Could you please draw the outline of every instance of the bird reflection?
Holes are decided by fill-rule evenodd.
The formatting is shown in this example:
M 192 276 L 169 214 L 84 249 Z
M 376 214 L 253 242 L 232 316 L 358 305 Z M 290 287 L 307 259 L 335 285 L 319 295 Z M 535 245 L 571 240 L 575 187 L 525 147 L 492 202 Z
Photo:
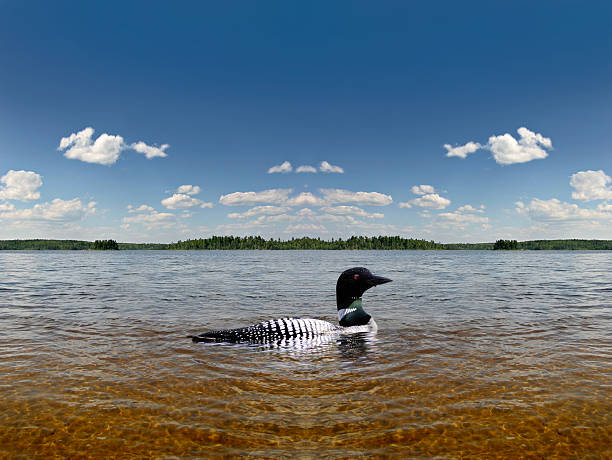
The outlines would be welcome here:
M 352 361 L 360 359 L 367 355 L 376 340 L 376 332 L 363 332 L 361 333 L 346 335 L 342 335 L 337 339 L 338 348 L 340 355 L 343 359 Z
M 251 347 L 263 350 L 278 350 L 291 356 L 299 358 L 308 355 L 329 353 L 333 353 L 333 350 L 337 350 L 342 360 L 354 361 L 365 357 L 371 350 L 372 345 L 376 340 L 376 332 L 362 332 L 350 334 L 326 334 L 317 336 L 310 338 L 291 338 L 265 344 L 251 345 Z

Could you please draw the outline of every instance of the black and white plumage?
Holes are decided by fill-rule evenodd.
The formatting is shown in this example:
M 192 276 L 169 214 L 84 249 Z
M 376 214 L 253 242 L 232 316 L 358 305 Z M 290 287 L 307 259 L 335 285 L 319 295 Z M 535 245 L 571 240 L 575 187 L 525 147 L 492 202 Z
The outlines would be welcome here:
M 191 337 L 194 342 L 225 342 L 270 343 L 288 339 L 299 338 L 309 339 L 323 334 L 336 333 L 348 333 L 374 331 L 378 328 L 371 316 L 363 310 L 361 297 L 365 291 L 374 286 L 390 282 L 390 279 L 374 275 L 368 269 L 361 267 L 356 267 L 345 271 L 339 277 L 336 287 L 336 295 L 339 326 L 323 320 L 304 318 L 282 318 L 262 322 L 242 328 L 210 331 Z

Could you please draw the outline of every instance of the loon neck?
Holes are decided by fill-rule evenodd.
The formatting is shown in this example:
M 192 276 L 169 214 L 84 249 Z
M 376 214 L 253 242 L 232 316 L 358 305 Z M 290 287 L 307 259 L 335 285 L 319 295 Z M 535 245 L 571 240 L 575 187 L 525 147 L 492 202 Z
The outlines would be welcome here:
M 347 307 L 338 310 L 338 314 L 339 324 L 344 327 L 357 326 L 365 325 L 371 320 L 371 316 L 363 310 L 362 301 L 361 297 L 353 300 L 351 304 Z

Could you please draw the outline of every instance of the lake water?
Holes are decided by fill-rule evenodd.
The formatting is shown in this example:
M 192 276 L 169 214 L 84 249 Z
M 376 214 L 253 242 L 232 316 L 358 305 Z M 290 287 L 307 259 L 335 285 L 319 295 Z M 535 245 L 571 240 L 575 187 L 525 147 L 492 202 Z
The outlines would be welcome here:
M 29 458 L 67 457 L 72 458 L 343 458 L 594 458 L 612 457 L 612 252 L 374 251 L 149 251 L 93 252 L 0 252 L 0 457 Z M 336 322 L 335 283 L 340 272 L 354 266 L 364 266 L 395 281 L 372 289 L 364 295 L 364 308 L 377 320 L 379 333 L 269 347 L 221 344 L 194 344 L 185 336 L 211 329 L 235 327 L 282 316 L 312 317 Z

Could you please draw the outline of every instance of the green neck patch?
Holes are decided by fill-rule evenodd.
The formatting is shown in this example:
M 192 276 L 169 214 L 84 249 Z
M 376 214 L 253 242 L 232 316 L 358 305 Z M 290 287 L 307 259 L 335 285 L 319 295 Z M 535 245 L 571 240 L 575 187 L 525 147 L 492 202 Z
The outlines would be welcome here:
M 350 306 L 344 309 L 338 310 L 339 324 L 344 327 L 356 326 L 363 325 L 367 324 L 372 317 L 364 311 L 362 305 L 362 299 L 358 298 L 353 301 Z

